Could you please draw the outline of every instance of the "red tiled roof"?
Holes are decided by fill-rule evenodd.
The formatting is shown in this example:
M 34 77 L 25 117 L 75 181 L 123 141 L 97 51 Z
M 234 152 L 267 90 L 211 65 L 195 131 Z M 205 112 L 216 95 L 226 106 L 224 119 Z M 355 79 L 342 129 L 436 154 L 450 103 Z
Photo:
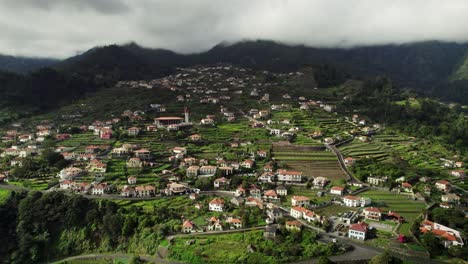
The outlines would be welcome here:
M 379 208 L 373 207 L 367 207 L 369 208 L 365 208 L 364 210 L 369 212 L 382 213 L 382 212 Z
M 184 228 L 193 228 L 194 226 L 192 222 L 188 220 L 184 222 L 183 225 Z
M 286 221 L 286 226 L 291 226 L 302 227 L 302 223 L 296 220 L 292 220 L 294 221 Z
M 435 183 L 437 183 L 441 184 L 448 185 L 451 183 L 446 180 L 440 180 Z
M 360 198 L 356 196 L 355 196 L 347 195 L 349 196 L 345 196 L 344 199 L 353 200 L 360 200 Z
M 279 170 L 278 170 L 277 172 L 278 174 L 289 175 L 302 175 L 302 172 L 296 171 Z
M 310 201 L 310 198 L 303 196 L 294 196 L 293 195 L 292 200 L 299 201 Z
M 367 232 L 368 225 L 366 223 L 362 222 L 361 223 L 353 224 L 350 225 L 349 229 L 352 230 L 362 232 Z
M 214 199 L 208 203 L 212 204 L 224 204 L 224 200 L 220 198 L 216 198 Z
M 339 186 L 335 186 L 330 189 L 332 190 L 338 191 L 342 191 L 345 189 L 343 187 Z

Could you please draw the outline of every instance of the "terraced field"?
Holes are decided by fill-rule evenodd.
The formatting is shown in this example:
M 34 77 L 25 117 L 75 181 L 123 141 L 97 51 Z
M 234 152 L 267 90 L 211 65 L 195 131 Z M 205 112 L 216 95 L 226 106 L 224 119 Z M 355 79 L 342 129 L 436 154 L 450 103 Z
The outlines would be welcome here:
M 346 177 L 339 165 L 336 156 L 331 152 L 323 150 L 318 150 L 311 147 L 307 148 L 294 146 L 283 146 L 273 145 L 273 153 L 274 157 L 280 164 L 284 164 L 289 168 L 295 170 L 302 171 L 304 176 L 321 176 L 329 178 L 331 180 L 346 179 Z
M 359 196 L 371 198 L 376 207 L 378 207 L 384 211 L 393 211 L 399 214 L 405 218 L 406 223 L 402 224 L 399 231 L 407 235 L 409 234 L 409 229 L 411 225 L 415 220 L 422 212 L 422 210 L 426 208 L 426 204 L 424 202 L 416 201 L 408 197 L 403 195 L 399 195 L 391 192 L 375 190 L 371 190 L 359 194 Z
M 384 160 L 388 157 L 391 150 L 379 144 L 371 142 L 372 143 L 365 143 L 355 140 L 348 144 L 343 146 L 339 148 L 344 157 L 362 158 L 367 157 L 376 158 L 379 160 Z
M 91 145 L 107 145 L 111 144 L 115 141 L 113 140 L 102 140 L 97 136 L 91 133 L 85 133 L 81 134 L 77 134 L 73 135 L 70 139 L 63 141 L 57 144 L 68 147 L 76 147 L 78 152 L 84 152 L 86 146 Z

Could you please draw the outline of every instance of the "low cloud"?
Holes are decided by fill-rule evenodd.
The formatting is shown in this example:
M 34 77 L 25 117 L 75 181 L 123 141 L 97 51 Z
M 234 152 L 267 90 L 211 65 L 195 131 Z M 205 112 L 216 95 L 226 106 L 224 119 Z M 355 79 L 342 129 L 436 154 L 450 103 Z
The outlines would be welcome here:
M 267 39 L 292 44 L 302 44 L 319 47 L 350 47 L 358 45 L 370 45 L 435 40 L 463 42 L 468 41 L 468 3 L 464 0 L 443 1 L 439 0 L 354 0 L 254 0 L 219 1 L 209 0 L 80 0 L 0 0 L 0 30 L 3 40 L 0 44 L 0 53 L 16 55 L 64 58 L 86 50 L 96 45 L 119 44 L 134 41 L 146 47 L 165 48 L 184 53 L 198 52 L 206 50 L 223 41 L 232 42 L 248 39 Z

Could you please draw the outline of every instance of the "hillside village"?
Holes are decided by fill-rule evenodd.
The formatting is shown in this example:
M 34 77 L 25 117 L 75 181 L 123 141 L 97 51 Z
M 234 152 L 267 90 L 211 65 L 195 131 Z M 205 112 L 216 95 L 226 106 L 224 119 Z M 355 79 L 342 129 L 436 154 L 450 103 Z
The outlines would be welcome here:
M 89 102 L 81 101 L 52 119 L 40 118 L 19 121 L 1 130 L 0 187 L 6 187 L 82 195 L 90 198 L 134 202 L 181 198 L 195 213 L 187 213 L 177 220 L 180 227 L 175 233 L 192 234 L 261 227 L 265 240 L 273 240 L 283 232 L 301 232 L 307 229 L 343 242 L 352 241 L 375 247 L 396 249 L 413 254 L 427 252 L 419 239 L 425 234 L 433 234 L 444 248 L 465 247 L 466 231 L 440 217 L 435 217 L 433 211 L 454 210 L 467 217 L 466 163 L 466 158 L 455 155 L 448 150 L 438 155 L 421 139 L 392 131 L 360 114 L 336 112 L 339 102 L 326 100 L 326 96 L 313 97 L 314 88 L 309 94 L 299 94 L 294 90 L 285 89 L 279 94 L 271 92 L 277 87 L 301 81 L 308 74 L 303 72 L 282 73 L 258 72 L 225 64 L 179 68 L 176 74 L 153 80 L 120 81 L 115 88 L 135 92 L 156 90 L 165 92 L 166 96 L 152 101 L 140 108 L 121 109 L 101 119 L 94 119 Z M 407 162 L 417 173 L 386 173 L 374 164 L 387 164 L 398 160 Z M 54 168 L 44 169 L 44 164 L 54 164 Z

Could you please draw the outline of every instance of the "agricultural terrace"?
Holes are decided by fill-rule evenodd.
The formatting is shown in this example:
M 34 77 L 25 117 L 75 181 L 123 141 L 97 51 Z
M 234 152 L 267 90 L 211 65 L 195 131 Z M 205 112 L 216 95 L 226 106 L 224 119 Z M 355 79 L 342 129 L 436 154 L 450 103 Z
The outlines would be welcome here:
M 333 197 L 326 193 L 322 190 L 320 190 L 312 189 L 301 186 L 291 186 L 286 197 L 285 201 L 285 205 L 291 206 L 291 198 L 296 195 L 305 196 L 311 199 L 311 203 L 312 202 L 317 205 L 320 204 L 331 201 Z M 324 192 L 322 196 L 318 196 L 317 193 L 320 191 Z
M 350 137 L 346 132 L 356 127 L 354 125 L 335 115 L 324 111 L 317 107 L 313 107 L 309 110 L 305 110 L 291 109 L 287 111 L 273 111 L 272 114 L 271 120 L 278 122 L 269 126 L 273 128 L 285 129 L 292 126 L 302 128 L 297 134 L 297 138 L 295 140 L 295 144 L 300 145 L 322 145 L 321 139 L 311 139 L 309 135 L 316 131 L 321 131 L 325 137 L 341 136 L 344 138 Z M 292 125 L 282 125 L 281 121 L 286 119 L 290 121 Z
M 360 158 L 374 158 L 378 160 L 382 161 L 389 157 L 388 149 L 379 144 L 373 143 L 374 142 L 368 143 L 360 142 L 359 140 L 355 139 L 350 143 L 340 147 L 339 148 L 344 157 L 351 157 L 359 159 Z
M 302 171 L 304 176 L 311 176 L 315 177 L 320 176 L 326 177 L 332 181 L 342 179 L 347 179 L 341 168 L 336 157 L 332 152 L 325 150 L 317 150 L 316 148 L 308 147 L 302 147 L 290 145 L 285 145 L 273 144 L 273 155 L 276 161 L 292 170 Z
M 384 212 L 393 211 L 399 214 L 405 218 L 406 222 L 402 224 L 399 230 L 402 234 L 409 235 L 409 230 L 410 226 L 414 223 L 415 219 L 421 214 L 422 210 L 426 208 L 426 203 L 414 200 L 409 196 L 394 193 L 386 191 L 374 190 L 370 190 L 359 194 L 359 196 L 364 197 L 368 197 L 372 199 L 374 206 L 378 207 L 384 211 Z
M 133 207 L 136 208 L 141 208 L 142 211 L 147 214 L 157 214 L 163 211 L 169 214 L 169 210 L 173 213 L 179 215 L 185 219 L 190 219 L 196 226 L 205 226 L 210 218 L 214 216 L 219 218 L 226 216 L 240 217 L 244 220 L 247 220 L 246 227 L 267 225 L 261 211 L 257 208 L 250 208 L 242 209 L 231 206 L 228 198 L 225 198 L 225 205 L 228 207 L 222 212 L 218 212 L 208 211 L 208 204 L 215 196 L 205 196 L 201 195 L 196 201 L 188 199 L 186 195 L 183 196 L 166 197 L 159 199 L 146 200 L 142 201 L 122 200 L 115 201 L 120 207 L 129 209 Z M 182 218 L 177 217 L 170 221 L 178 228 L 182 223 Z M 195 204 L 199 204 L 202 204 L 203 208 L 199 210 L 195 208 Z
M 336 204 L 332 204 L 321 208 L 317 210 L 317 212 L 319 215 L 328 216 L 326 217 L 336 216 L 346 212 L 352 211 L 356 211 L 359 209 L 357 208 L 352 208 L 343 206 Z

